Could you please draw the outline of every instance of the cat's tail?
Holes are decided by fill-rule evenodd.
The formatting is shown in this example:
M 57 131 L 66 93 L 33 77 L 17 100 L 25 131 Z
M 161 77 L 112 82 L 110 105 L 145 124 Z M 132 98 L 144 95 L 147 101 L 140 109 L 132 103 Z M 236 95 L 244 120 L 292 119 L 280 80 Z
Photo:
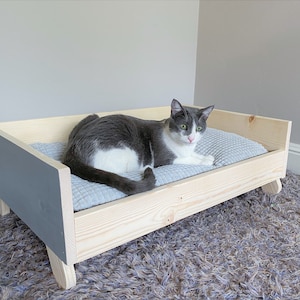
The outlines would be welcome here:
M 117 174 L 102 170 L 89 166 L 85 164 L 80 161 L 72 159 L 73 160 L 65 160 L 63 163 L 70 167 L 71 173 L 91 182 L 101 183 L 117 189 L 122 192 L 128 195 L 131 195 L 143 192 L 148 191 L 154 188 L 156 180 L 153 171 L 150 167 L 146 168 L 143 174 L 143 178 L 139 181 L 135 181 Z

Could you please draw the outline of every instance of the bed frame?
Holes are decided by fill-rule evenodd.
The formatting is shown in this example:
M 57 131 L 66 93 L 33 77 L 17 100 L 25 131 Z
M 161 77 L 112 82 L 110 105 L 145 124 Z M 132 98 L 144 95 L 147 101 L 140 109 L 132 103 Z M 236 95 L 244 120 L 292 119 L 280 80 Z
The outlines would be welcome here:
M 235 133 L 260 143 L 267 149 L 268 153 L 156 188 L 151 191 L 131 196 L 74 213 L 72 199 L 70 171 L 67 166 L 48 157 L 33 149 L 29 144 L 37 142 L 65 142 L 71 130 L 85 115 L 59 117 L 0 123 L 0 213 L 3 217 L 12 209 L 30 228 L 45 243 L 53 273 L 59 285 L 65 289 L 76 285 L 75 264 L 102 253 L 113 248 L 232 198 L 259 187 L 268 193 L 278 193 L 281 189 L 280 178 L 285 178 L 291 125 L 290 121 L 269 118 L 218 110 L 214 110 L 207 121 L 209 127 Z M 121 113 L 147 119 L 163 119 L 169 117 L 170 107 L 151 108 L 104 113 L 98 113 L 103 116 L 114 113 Z

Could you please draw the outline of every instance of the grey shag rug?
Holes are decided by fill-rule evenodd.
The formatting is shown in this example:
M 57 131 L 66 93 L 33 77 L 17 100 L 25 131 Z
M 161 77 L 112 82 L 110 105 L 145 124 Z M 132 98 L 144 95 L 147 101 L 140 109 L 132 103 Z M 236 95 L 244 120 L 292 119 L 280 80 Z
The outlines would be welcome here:
M 0 219 L 0 299 L 152 299 L 275 299 L 300 299 L 300 177 L 288 171 L 287 177 L 283 181 L 283 189 L 280 194 L 273 196 L 266 195 L 259 189 L 240 196 L 119 247 L 76 265 L 77 286 L 65 291 L 59 289 L 52 275 L 45 247 L 19 218 L 13 213 Z

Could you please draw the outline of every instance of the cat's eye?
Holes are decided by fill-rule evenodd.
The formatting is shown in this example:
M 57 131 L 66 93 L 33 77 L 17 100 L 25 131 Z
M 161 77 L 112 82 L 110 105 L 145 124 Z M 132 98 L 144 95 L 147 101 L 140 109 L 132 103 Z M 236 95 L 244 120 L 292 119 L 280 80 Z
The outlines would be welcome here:
M 181 124 L 180 127 L 182 130 L 187 130 L 187 125 L 185 124 Z
M 199 125 L 196 129 L 197 133 L 198 132 L 202 131 L 202 127 L 200 126 Z

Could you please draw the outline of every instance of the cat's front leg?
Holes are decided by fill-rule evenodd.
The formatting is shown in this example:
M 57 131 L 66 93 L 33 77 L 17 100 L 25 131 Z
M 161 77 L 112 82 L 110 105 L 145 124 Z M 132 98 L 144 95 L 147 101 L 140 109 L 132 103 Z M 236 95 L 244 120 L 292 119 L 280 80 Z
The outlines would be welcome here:
M 207 166 L 212 166 L 214 162 L 214 157 L 212 155 L 208 155 L 206 156 L 195 153 L 194 152 L 192 156 L 197 160 L 198 160 L 198 164 L 204 165 Z
M 211 155 L 206 155 L 208 156 L 199 155 L 201 156 L 200 160 L 200 164 L 202 165 L 211 166 L 214 164 L 214 160 L 215 160 L 213 156 Z
M 178 157 L 174 160 L 173 164 L 185 164 L 198 165 L 202 165 L 209 166 L 213 165 L 214 161 L 214 157 L 210 155 L 206 156 L 201 155 L 197 154 L 194 154 L 194 155 L 186 157 Z

